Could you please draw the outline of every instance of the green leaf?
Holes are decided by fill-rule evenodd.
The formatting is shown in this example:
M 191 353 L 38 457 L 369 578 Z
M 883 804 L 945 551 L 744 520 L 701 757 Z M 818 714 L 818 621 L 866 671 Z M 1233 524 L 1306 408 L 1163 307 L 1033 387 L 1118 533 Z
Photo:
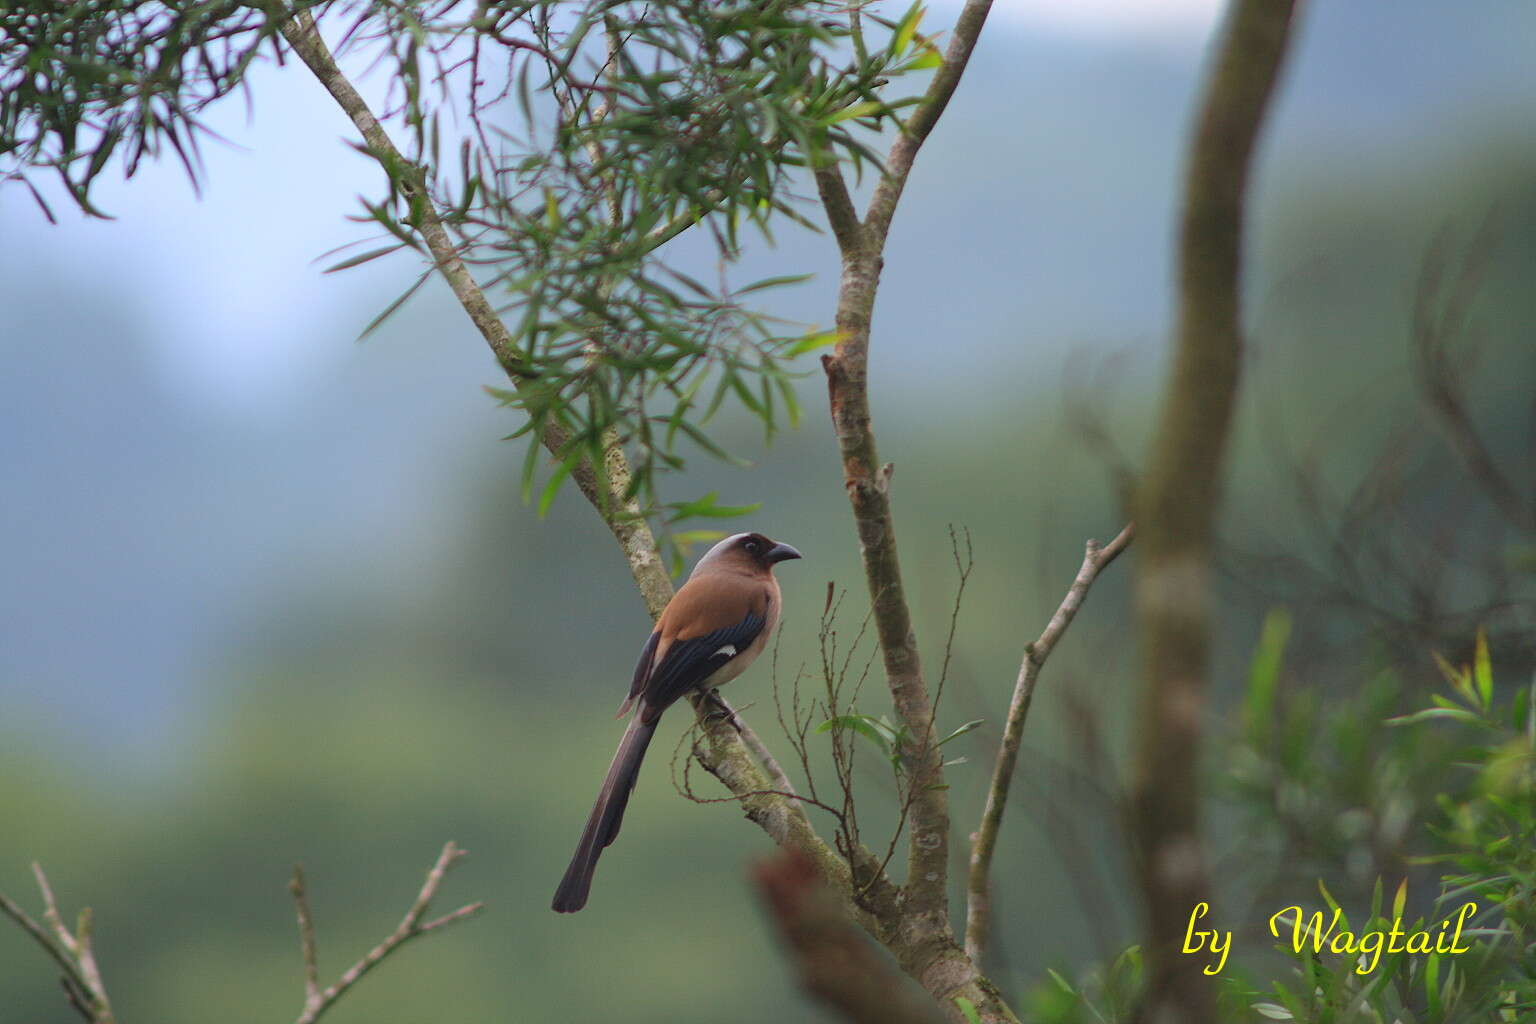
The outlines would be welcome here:
M 1253 1003 L 1252 1008 L 1261 1015 L 1272 1020 L 1291 1020 L 1295 1019 L 1290 1011 L 1283 1007 L 1273 1003 Z
M 835 345 L 842 337 L 842 331 L 828 331 L 811 333 L 796 341 L 785 350 L 786 358 L 793 358 L 814 350 Z
M 358 337 L 359 341 L 366 339 L 413 296 L 431 276 L 431 269 L 421 275 L 407 290 L 393 301 L 366 326 Z
M 1292 622 L 1289 612 L 1281 607 L 1270 611 L 1266 616 L 1261 629 L 1260 638 L 1250 666 L 1247 693 L 1244 703 L 1245 730 L 1251 735 L 1268 736 L 1273 719 L 1278 680 L 1284 652 L 1290 634 Z
M 918 56 L 900 66 L 899 71 L 904 72 L 909 71 L 926 70 L 941 67 L 944 62 L 942 54 L 936 47 L 930 45 L 925 47 L 923 52 Z
M 956 996 L 953 1001 L 967 1021 L 971 1024 L 982 1024 L 979 1014 L 973 1002 L 964 996 Z
M 323 273 L 329 274 L 354 267 L 397 251 L 402 248 L 406 247 L 404 243 L 396 243 L 388 246 L 383 246 L 343 260 L 325 269 Z
M 979 719 L 966 722 L 939 741 L 939 747 L 954 739 L 971 731 L 984 724 L 985 719 Z
M 1473 676 L 1482 707 L 1486 711 L 1491 708 L 1493 685 L 1490 654 L 1485 630 L 1481 627 L 1477 630 L 1473 671 Z
M 878 113 L 885 109 L 885 104 L 874 101 L 864 101 L 850 105 L 840 110 L 823 120 L 823 124 L 828 126 L 844 121 L 867 116 Z
M 721 518 L 732 518 L 751 514 L 762 507 L 762 503 L 736 506 L 725 506 L 717 504 L 718 492 L 713 491 L 691 502 L 677 503 L 665 506 L 674 510 L 669 522 L 676 522 L 688 517 Z
M 905 52 L 916 34 L 918 26 L 925 13 L 925 9 L 920 2 L 915 2 L 904 15 L 896 27 L 890 46 L 890 52 L 894 55 L 899 55 Z
M 891 742 L 879 727 L 877 722 L 869 716 L 858 714 L 850 714 L 831 717 L 816 728 L 817 734 L 837 730 L 848 730 L 864 736 L 877 744 L 888 755 L 891 750 Z
M 1470 723 L 1476 723 L 1480 721 L 1477 715 L 1472 712 L 1462 708 L 1435 707 L 1426 709 L 1407 715 L 1387 719 L 1386 724 L 1396 726 L 1408 725 L 1431 719 L 1441 718 Z
M 755 282 L 735 291 L 735 294 L 740 295 L 771 288 L 800 283 L 813 279 L 815 275 L 809 273 L 794 275 L 784 275 L 767 278 Z
M 538 517 L 543 518 L 547 515 L 561 485 L 581 460 L 582 456 L 579 450 L 567 456 L 557 468 L 545 485 L 540 496 L 537 509 Z

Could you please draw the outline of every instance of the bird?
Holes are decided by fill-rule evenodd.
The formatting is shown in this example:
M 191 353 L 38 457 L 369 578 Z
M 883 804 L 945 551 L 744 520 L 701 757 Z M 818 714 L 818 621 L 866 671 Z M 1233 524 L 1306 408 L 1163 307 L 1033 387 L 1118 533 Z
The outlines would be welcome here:
M 736 678 L 757 658 L 780 619 L 781 591 L 772 569 L 779 562 L 803 558 L 799 550 L 755 532 L 743 532 L 720 540 L 699 559 L 688 579 L 668 603 L 642 649 L 629 692 L 616 717 L 634 711 L 609 768 L 569 866 L 554 895 L 552 910 L 571 914 L 586 906 L 598 857 L 616 838 L 645 753 L 663 712 L 677 700 L 696 691 L 710 692 Z

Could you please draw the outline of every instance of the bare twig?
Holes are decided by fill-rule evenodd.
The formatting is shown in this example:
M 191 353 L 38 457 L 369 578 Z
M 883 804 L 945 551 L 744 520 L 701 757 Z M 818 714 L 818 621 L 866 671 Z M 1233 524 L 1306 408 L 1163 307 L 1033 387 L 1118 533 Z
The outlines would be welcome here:
M 795 851 L 787 850 L 760 864 L 753 870 L 754 881 L 805 990 L 852 1024 L 941 1024 L 944 1020 L 932 1002 L 917 993 L 848 921 L 837 900 L 818 876 L 814 863 Z
M 1415 296 L 1413 329 L 1417 381 L 1424 403 L 1436 419 L 1464 469 L 1511 524 L 1525 533 L 1536 532 L 1536 500 L 1522 494 L 1519 486 L 1506 474 L 1488 447 L 1471 414 L 1462 379 L 1452 355 L 1452 342 L 1470 332 L 1470 309 L 1485 276 L 1494 241 L 1494 218 L 1491 213 L 1469 246 L 1458 272 L 1447 276 L 1447 242 L 1442 234 L 1426 253 Z
M 115 1024 L 116 1019 L 95 958 L 92 943 L 92 918 L 89 907 L 81 910 L 74 933 L 65 925 L 50 884 L 40 864 L 33 862 L 32 870 L 44 903 L 43 925 L 34 920 L 15 902 L 0 893 L 0 910 L 27 932 L 61 969 L 61 984 L 72 1007 L 91 1024 Z
M 992 901 L 990 869 L 1027 718 L 1041 669 L 1076 615 L 1098 575 L 1132 542 L 1135 524 L 1128 524 L 1113 540 L 1101 548 L 1094 540 L 1087 541 L 1083 561 L 1072 584 L 1039 638 L 1025 647 L 983 812 L 977 831 L 972 835 L 965 942 L 966 951 L 972 960 L 981 966 L 990 936 Z
M 422 921 L 447 873 L 466 854 L 451 841 L 446 844 L 430 870 L 419 892 L 396 929 L 352 966 L 333 984 L 321 992 L 318 988 L 314 935 L 303 872 L 296 866 L 290 886 L 297 908 L 306 981 L 305 1005 L 295 1024 L 313 1024 L 370 971 L 411 940 L 478 913 L 485 904 L 474 902 L 433 920 Z
M 1139 717 L 1131 819 L 1142 899 L 1147 912 L 1147 992 L 1137 1019 L 1144 1024 L 1205 1024 L 1215 1019 L 1215 989 L 1193 958 L 1180 954 L 1190 908 L 1210 894 L 1200 822 L 1200 756 L 1207 682 L 1213 536 L 1225 455 L 1237 393 L 1242 356 L 1241 285 L 1245 203 L 1254 148 L 1290 42 L 1295 0 L 1233 0 L 1215 48 L 1211 74 L 1204 88 L 1185 178 L 1179 244 L 1179 302 L 1174 351 L 1135 511 L 1141 539 L 1135 590 L 1144 683 Z
M 306 883 L 301 866 L 296 864 L 289 885 L 290 891 L 295 902 L 305 980 L 305 1008 L 319 1003 L 321 996 L 318 979 L 318 965 L 314 927 L 308 900 Z

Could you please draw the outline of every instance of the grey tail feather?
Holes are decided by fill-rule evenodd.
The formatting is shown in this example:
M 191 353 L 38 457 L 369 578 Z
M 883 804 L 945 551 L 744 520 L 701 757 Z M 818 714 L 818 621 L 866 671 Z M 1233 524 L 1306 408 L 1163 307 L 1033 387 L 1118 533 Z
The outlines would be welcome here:
M 602 851 L 616 838 L 643 759 L 656 727 L 656 721 L 645 722 L 643 713 L 636 713 L 620 742 L 573 857 L 553 899 L 552 909 L 563 914 L 581 910 L 587 901 L 597 861 Z

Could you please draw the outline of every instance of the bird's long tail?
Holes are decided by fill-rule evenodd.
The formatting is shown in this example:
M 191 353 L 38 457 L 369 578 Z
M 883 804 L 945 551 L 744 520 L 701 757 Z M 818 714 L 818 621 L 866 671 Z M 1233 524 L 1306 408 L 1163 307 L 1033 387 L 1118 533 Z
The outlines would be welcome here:
M 554 896 L 552 907 L 556 912 L 569 913 L 581 910 L 587 901 L 596 864 L 601 853 L 617 836 L 628 801 L 637 779 L 641 764 L 656 727 L 656 720 L 646 722 L 643 705 L 634 715 L 618 747 L 570 864 Z

